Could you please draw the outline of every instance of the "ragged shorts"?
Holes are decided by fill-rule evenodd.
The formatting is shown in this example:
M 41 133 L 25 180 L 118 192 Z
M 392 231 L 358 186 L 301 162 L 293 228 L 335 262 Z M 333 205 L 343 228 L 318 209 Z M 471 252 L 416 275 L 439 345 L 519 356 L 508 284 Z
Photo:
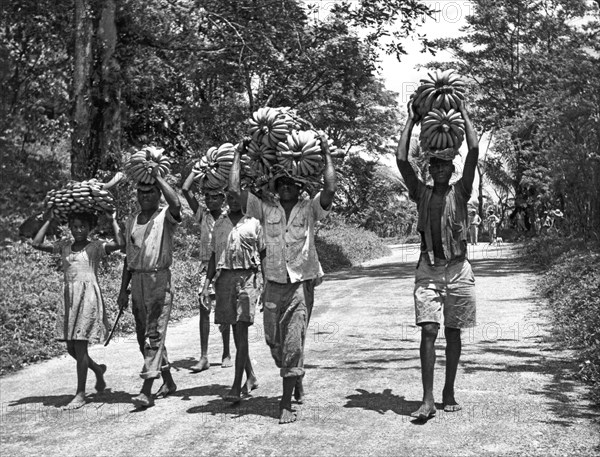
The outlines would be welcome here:
M 414 294 L 416 321 L 417 325 L 431 322 L 441 324 L 443 315 L 444 326 L 457 329 L 474 327 L 476 323 L 475 281 L 470 262 L 466 259 L 458 259 L 450 261 L 443 261 L 437 260 L 433 266 L 428 263 L 426 256 L 421 256 L 416 271 Z

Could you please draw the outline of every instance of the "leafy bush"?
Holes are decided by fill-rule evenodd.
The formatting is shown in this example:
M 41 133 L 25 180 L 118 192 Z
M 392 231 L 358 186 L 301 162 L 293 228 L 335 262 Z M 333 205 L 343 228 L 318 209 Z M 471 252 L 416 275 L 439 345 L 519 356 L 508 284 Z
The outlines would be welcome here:
M 591 383 L 591 395 L 594 402 L 600 405 L 600 258 L 598 246 L 587 246 L 580 240 L 555 238 L 550 243 L 547 236 L 534 241 L 526 246 L 526 254 L 546 270 L 539 282 L 541 292 L 548 300 L 551 320 L 555 337 L 561 342 L 576 350 L 581 366 L 579 375 L 583 381 Z
M 333 215 L 317 232 L 315 243 L 320 262 L 325 273 L 357 265 L 362 262 L 391 254 L 390 250 L 377 235 L 358 226 L 346 223 L 341 217 Z

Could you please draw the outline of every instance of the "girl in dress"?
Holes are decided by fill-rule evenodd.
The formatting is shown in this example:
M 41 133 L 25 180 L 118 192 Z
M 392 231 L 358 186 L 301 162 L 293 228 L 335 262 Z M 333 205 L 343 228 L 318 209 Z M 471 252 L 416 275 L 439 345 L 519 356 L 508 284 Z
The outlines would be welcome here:
M 125 243 L 118 224 L 115 219 L 116 213 L 106 212 L 112 220 L 114 240 L 110 242 L 90 241 L 87 236 L 97 224 L 97 217 L 92 213 L 72 213 L 69 217 L 69 227 L 75 242 L 60 242 L 53 244 L 43 244 L 45 234 L 53 218 L 51 208 L 44 216 L 45 221 L 31 244 L 38 250 L 55 254 L 61 254 L 64 274 L 64 303 L 59 308 L 56 326 L 56 339 L 66 342 L 68 352 L 77 362 L 77 389 L 74 399 L 64 408 L 75 409 L 82 407 L 85 403 L 85 389 L 88 368 L 92 370 L 96 377 L 95 389 L 100 393 L 106 386 L 103 376 L 107 365 L 97 363 L 88 356 L 88 344 L 105 340 L 108 329 L 108 325 L 103 301 L 97 279 L 97 268 L 101 258 L 122 248 Z

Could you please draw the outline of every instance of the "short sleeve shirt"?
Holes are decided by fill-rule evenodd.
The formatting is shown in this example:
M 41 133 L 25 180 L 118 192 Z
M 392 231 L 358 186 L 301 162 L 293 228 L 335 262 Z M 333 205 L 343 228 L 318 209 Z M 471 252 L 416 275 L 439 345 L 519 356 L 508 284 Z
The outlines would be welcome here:
M 277 283 L 298 282 L 317 278 L 323 276 L 323 272 L 317 256 L 314 239 L 315 223 L 328 215 L 330 210 L 323 209 L 320 203 L 320 192 L 312 199 L 299 200 L 290 213 L 290 218 L 286 221 L 285 209 L 278 203 L 265 202 L 252 194 L 248 194 L 246 214 L 259 220 L 263 229 L 266 251 L 266 256 L 264 262 L 264 271 L 266 279 Z
M 234 227 L 228 215 L 222 215 L 215 223 L 212 239 L 211 250 L 215 253 L 216 265 L 216 269 L 250 269 L 257 268 L 259 260 L 259 254 L 264 248 L 264 242 L 261 225 L 257 219 L 246 216 L 242 217 Z

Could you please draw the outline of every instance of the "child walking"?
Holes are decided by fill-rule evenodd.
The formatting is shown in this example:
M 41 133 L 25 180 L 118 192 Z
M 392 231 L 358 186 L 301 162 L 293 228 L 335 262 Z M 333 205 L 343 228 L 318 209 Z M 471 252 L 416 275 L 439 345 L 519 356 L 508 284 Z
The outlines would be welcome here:
M 77 361 L 77 390 L 74 398 L 64 409 L 80 409 L 85 403 L 85 389 L 88 369 L 92 370 L 96 377 L 95 389 L 100 393 L 106 386 L 104 376 L 106 365 L 96 363 L 88 354 L 88 344 L 102 341 L 107 334 L 108 326 L 102 295 L 97 280 L 97 267 L 101 258 L 122 248 L 125 243 L 118 224 L 115 219 L 116 213 L 106 213 L 112 220 L 114 240 L 110 242 L 90 241 L 87 237 L 97 224 L 97 217 L 92 213 L 71 213 L 69 217 L 69 227 L 74 239 L 73 243 L 60 242 L 52 244 L 43 244 L 44 238 L 54 216 L 51 209 L 44 214 L 45 221 L 33 240 L 32 244 L 35 249 L 46 252 L 61 255 L 64 274 L 64 301 L 59 309 L 55 334 L 58 341 L 66 341 L 68 353 Z

